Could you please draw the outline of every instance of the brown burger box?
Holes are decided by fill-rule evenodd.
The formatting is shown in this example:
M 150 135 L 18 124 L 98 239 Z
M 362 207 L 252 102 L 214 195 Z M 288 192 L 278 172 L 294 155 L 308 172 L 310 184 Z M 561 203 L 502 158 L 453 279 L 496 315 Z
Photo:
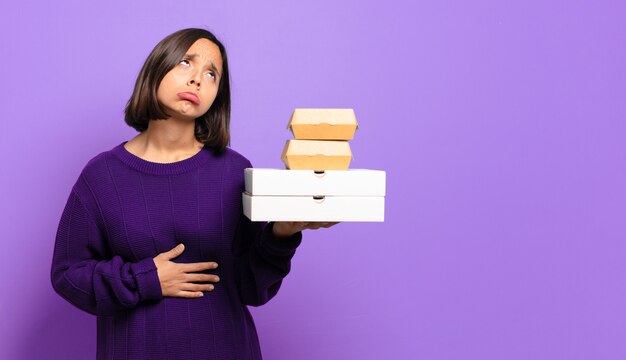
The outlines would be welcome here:
M 320 108 L 297 108 L 293 112 L 287 127 L 292 131 L 295 139 L 301 140 L 352 140 L 358 127 L 354 110 L 350 109 Z
M 348 170 L 352 155 L 348 141 L 316 140 L 288 140 L 285 145 L 281 158 L 287 169 L 294 170 L 312 170 L 316 171 L 333 170 Z

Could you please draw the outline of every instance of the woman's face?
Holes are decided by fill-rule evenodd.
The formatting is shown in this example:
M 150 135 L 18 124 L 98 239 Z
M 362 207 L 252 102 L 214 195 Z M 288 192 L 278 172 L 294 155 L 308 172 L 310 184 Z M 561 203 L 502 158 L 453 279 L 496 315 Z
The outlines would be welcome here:
M 185 55 L 175 67 L 168 72 L 162 80 L 157 91 L 157 98 L 171 116 L 175 118 L 188 119 L 195 119 L 207 112 L 215 99 L 222 72 L 222 60 L 219 47 L 209 40 L 203 38 L 196 41 L 188 50 Z

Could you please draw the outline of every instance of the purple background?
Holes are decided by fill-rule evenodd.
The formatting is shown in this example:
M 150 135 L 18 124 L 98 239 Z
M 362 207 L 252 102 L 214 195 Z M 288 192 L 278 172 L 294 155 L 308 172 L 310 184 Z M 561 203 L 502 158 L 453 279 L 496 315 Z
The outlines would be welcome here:
M 626 359 L 626 70 L 626 6 L 623 1 L 420 1 L 373 2 L 324 0 L 312 2 L 279 1 L 243 2 L 184 1 L 64 2 L 3 1 L 0 7 L 1 88 L 0 155 L 0 216 L 0 359 L 85 359 L 95 354 L 95 318 L 72 307 L 53 292 L 48 276 L 56 228 L 71 186 L 88 159 L 136 135 L 123 121 L 123 109 L 142 63 L 158 40 L 183 27 L 206 27 L 227 45 L 232 75 L 232 147 L 247 156 L 256 167 L 282 167 L 278 157 L 290 133 L 284 128 L 294 107 L 354 107 L 360 127 L 351 145 L 355 157 L 350 167 L 387 170 L 386 222 L 382 223 L 343 223 L 330 230 L 309 231 L 278 296 L 263 307 L 253 309 L 266 359 Z

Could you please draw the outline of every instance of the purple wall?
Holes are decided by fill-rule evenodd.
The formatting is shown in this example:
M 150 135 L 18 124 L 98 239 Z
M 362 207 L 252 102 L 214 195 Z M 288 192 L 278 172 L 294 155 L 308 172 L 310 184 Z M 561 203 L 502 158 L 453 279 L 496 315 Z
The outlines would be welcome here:
M 0 150 L 0 234 L 3 255 L 0 261 L 0 359 L 86 359 L 95 353 L 95 319 L 66 303 L 50 288 L 49 273 L 54 237 L 63 206 L 79 172 L 89 159 L 136 134 L 123 123 L 123 109 L 142 63 L 155 44 L 166 35 L 183 27 L 206 27 L 222 39 L 229 51 L 233 92 L 232 146 L 259 167 L 280 167 L 279 154 L 291 134 L 284 128 L 294 107 L 352 107 L 361 126 L 351 144 L 355 157 L 351 167 L 387 170 L 388 189 L 385 223 L 343 223 L 332 229 L 308 233 L 279 295 L 267 305 L 253 309 L 266 359 L 625 359 L 626 353 L 626 6 L 623 1 L 404 1 L 391 2 L 335 1 L 212 2 L 208 1 L 40 2 L 19 1 L 0 4 L 1 91 Z

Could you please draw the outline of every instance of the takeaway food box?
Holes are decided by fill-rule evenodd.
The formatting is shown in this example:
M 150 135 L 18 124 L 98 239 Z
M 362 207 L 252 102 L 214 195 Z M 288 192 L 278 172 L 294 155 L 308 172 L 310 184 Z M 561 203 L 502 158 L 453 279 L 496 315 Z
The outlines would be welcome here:
M 281 159 L 285 164 L 288 169 L 297 170 L 304 170 L 308 169 L 320 171 L 329 170 L 344 170 L 348 168 L 352 158 L 351 150 L 347 141 L 331 141 L 309 140 L 288 140 L 281 155 Z
M 295 170 L 248 168 L 245 172 L 245 191 L 242 196 L 244 214 L 252 221 L 301 221 L 348 222 L 352 221 L 375 222 L 384 222 L 384 207 L 386 175 L 384 171 L 357 169 L 317 172 L 310 170 Z
M 286 142 L 281 158 L 287 169 L 273 169 L 253 168 L 245 169 L 245 180 L 246 190 L 242 195 L 244 214 L 253 221 L 319 221 L 330 222 L 369 221 L 380 222 L 384 221 L 384 208 L 386 172 L 378 170 L 349 169 L 352 154 L 348 141 L 352 139 L 358 127 L 353 109 L 301 109 L 294 110 L 288 125 L 295 138 Z
M 300 108 L 294 110 L 287 126 L 293 133 L 295 140 L 288 140 L 285 145 L 281 157 L 287 169 L 298 170 L 308 169 L 321 171 L 326 170 L 347 170 L 352 159 L 352 154 L 348 140 L 352 140 L 358 127 L 355 114 L 353 109 L 336 109 Z
M 295 109 L 289 121 L 287 128 L 291 130 L 295 138 L 301 140 L 352 140 L 358 127 L 355 114 L 353 109 L 321 109 L 317 108 L 309 109 L 300 108 Z

